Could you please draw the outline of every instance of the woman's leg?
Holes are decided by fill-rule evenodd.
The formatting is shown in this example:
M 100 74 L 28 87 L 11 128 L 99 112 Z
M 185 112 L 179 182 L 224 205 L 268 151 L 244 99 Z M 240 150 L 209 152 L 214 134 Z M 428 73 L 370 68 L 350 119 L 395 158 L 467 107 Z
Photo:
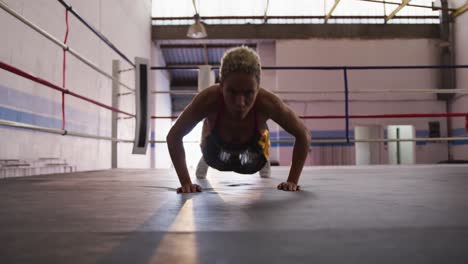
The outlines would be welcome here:
M 261 178 L 270 178 L 271 174 L 270 159 L 269 160 L 270 145 L 269 130 L 267 125 L 266 122 L 262 128 L 265 134 L 266 131 L 266 136 L 264 133 L 264 137 L 266 137 L 264 145 L 264 152 L 266 153 L 267 159 L 266 163 L 263 168 L 259 171 L 259 174 Z

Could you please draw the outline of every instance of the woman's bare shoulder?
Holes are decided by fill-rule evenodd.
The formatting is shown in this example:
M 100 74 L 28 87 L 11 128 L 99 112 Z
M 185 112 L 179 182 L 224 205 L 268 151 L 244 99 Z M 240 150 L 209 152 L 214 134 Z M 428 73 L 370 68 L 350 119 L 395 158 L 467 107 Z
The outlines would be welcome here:
M 281 107 L 283 104 L 282 100 L 276 95 L 273 93 L 261 87 L 257 95 L 257 106 L 259 111 L 267 115 L 279 107 Z
M 219 88 L 220 89 L 219 85 L 213 85 L 200 91 L 193 99 L 191 103 L 191 105 L 195 106 L 195 108 L 203 111 L 204 112 L 209 113 L 217 110 L 219 100 L 220 92 Z

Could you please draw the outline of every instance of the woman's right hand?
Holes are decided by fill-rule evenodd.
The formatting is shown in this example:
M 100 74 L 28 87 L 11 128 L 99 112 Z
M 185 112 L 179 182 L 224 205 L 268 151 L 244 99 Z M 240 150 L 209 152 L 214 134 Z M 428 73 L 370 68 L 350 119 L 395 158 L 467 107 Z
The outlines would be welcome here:
M 202 192 L 202 187 L 197 184 L 187 184 L 182 186 L 178 188 L 177 189 L 177 193 L 189 193 Z

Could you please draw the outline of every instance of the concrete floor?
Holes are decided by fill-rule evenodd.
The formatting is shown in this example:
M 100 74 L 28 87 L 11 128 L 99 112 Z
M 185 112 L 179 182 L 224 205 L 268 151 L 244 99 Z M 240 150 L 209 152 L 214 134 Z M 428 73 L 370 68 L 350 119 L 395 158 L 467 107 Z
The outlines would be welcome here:
M 276 185 L 287 177 L 288 167 L 274 167 L 272 179 L 261 179 L 256 175 L 238 175 L 210 170 L 208 180 L 198 181 L 205 189 L 204 193 L 179 195 L 174 192 L 179 183 L 173 170 L 115 170 L 5 179 L 0 180 L 0 263 L 236 263 L 468 263 L 468 165 L 430 165 L 424 166 L 324 167 L 306 168 L 301 179 L 303 192 L 291 193 L 276 190 Z

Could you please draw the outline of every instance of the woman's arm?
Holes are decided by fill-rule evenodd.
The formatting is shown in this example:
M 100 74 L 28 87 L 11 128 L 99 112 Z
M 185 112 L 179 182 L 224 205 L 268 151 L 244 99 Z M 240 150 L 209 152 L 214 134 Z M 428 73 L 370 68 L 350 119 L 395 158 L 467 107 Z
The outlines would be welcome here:
M 287 182 L 281 184 L 277 187 L 280 189 L 292 191 L 299 190 L 297 185 L 306 159 L 308 154 L 311 140 L 308 130 L 300 119 L 282 100 L 272 93 L 266 91 L 264 94 L 265 110 L 267 110 L 268 116 L 285 130 L 295 137 L 295 141 L 293 151 L 292 162 Z
M 182 187 L 178 189 L 178 192 L 192 192 L 201 191 L 200 186 L 192 184 L 188 171 L 186 162 L 184 146 L 183 145 L 183 139 L 202 119 L 206 117 L 210 107 L 210 102 L 213 102 L 212 97 L 213 95 L 211 87 L 200 92 L 184 110 L 170 130 L 167 136 L 167 143 L 170 156 L 179 179 Z

